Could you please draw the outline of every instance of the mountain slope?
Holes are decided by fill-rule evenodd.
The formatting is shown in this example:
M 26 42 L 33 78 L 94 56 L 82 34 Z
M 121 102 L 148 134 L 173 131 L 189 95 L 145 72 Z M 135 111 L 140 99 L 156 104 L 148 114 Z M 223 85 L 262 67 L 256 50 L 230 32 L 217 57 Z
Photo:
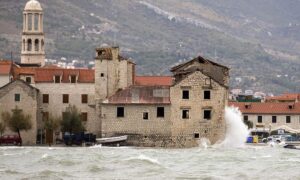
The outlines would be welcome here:
M 55 0 L 50 1 L 40 0 L 43 6 L 45 14 L 45 20 L 44 24 L 47 41 L 47 58 L 54 58 L 64 57 L 89 60 L 93 60 L 95 47 L 105 43 L 111 45 L 119 45 L 122 49 L 122 53 L 133 58 L 138 65 L 137 69 L 139 73 L 148 74 L 166 74 L 171 66 L 198 55 L 202 55 L 213 59 L 231 68 L 231 87 L 242 87 L 269 92 L 300 91 L 299 79 L 300 75 L 299 60 L 300 37 L 297 32 L 300 23 L 298 10 L 300 6 L 299 1 L 293 0 L 282 1 L 278 0 L 266 0 L 262 2 L 258 0 L 249 1 L 243 0 L 217 0 L 213 1 L 197 0 L 182 1 L 178 0 L 146 0 L 142 1 L 136 0 Z M 0 5 L 0 36 L 0 57 L 9 58 L 12 50 L 16 59 L 19 55 L 20 32 L 22 24 L 22 10 L 26 1 L 12 0 L 1 0 Z M 235 81 L 235 77 L 241 77 L 243 82 Z

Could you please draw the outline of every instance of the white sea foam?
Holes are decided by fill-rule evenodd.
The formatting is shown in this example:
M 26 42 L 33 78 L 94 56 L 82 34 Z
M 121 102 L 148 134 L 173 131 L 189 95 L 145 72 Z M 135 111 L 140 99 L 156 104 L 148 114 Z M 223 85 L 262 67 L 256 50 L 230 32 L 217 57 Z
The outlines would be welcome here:
M 231 107 L 227 107 L 226 106 L 225 111 L 226 131 L 225 140 L 219 144 L 217 144 L 217 146 L 226 147 L 228 148 L 233 147 L 244 147 L 245 145 L 246 140 L 249 134 L 249 131 L 247 127 L 244 123 L 242 117 L 242 113 L 237 109 L 239 108 Z

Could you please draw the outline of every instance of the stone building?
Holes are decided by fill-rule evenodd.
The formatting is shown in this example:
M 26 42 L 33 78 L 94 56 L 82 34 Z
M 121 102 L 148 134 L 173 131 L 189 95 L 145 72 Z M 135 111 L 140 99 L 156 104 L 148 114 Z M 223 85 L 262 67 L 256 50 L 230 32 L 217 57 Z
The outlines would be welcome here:
M 95 134 L 99 137 L 108 137 L 120 135 L 129 135 L 128 144 L 140 146 L 179 147 L 190 147 L 197 146 L 199 138 L 208 138 L 213 144 L 223 138 L 225 132 L 224 111 L 228 96 L 229 69 L 202 57 L 198 57 L 188 62 L 179 65 L 171 69 L 173 76 L 137 76 L 135 72 L 135 63 L 121 56 L 118 47 L 102 47 L 96 49 L 95 70 L 89 69 L 65 69 L 54 66 L 44 65 L 45 52 L 44 47 L 43 20 L 43 11 L 38 1 L 31 0 L 25 5 L 22 41 L 21 63 L 10 63 L 9 68 L 0 62 L 0 69 L 6 69 L 5 80 L 8 76 L 8 81 L 0 80 L 4 87 L 0 89 L 0 105 L 9 104 L 2 109 L 8 111 L 15 107 L 16 103 L 22 108 L 31 108 L 28 112 L 32 115 L 35 125 L 28 135 L 28 143 L 34 144 L 36 142 L 43 143 L 45 134 L 50 134 L 44 131 L 42 123 L 50 116 L 61 116 L 68 105 L 74 105 L 78 108 L 87 131 Z M 29 100 L 17 102 L 13 101 L 15 93 Z
M 286 127 L 300 131 L 300 102 L 275 102 L 253 103 L 231 102 L 228 105 L 236 107 L 241 111 L 243 115 L 243 119 L 246 121 L 251 121 L 253 124 L 253 130 L 261 132 L 270 132 L 279 128 L 283 127 L 283 129 Z
M 24 145 L 31 145 L 36 143 L 38 124 L 41 121 L 38 121 L 40 115 L 39 110 L 39 90 L 28 84 L 22 80 L 16 80 L 11 82 L 0 88 L 0 115 L 4 112 L 11 112 L 12 110 L 17 108 L 21 110 L 25 113 L 30 115 L 31 117 L 32 128 L 30 130 L 26 131 L 21 131 L 22 140 Z M 11 133 L 8 128 L 7 129 L 6 133 Z

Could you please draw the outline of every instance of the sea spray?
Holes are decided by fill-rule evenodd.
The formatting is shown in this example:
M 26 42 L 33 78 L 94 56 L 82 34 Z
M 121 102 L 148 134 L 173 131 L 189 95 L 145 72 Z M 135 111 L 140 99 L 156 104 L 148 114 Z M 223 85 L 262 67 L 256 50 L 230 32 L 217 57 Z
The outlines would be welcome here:
M 244 146 L 248 135 L 249 135 L 249 131 L 247 127 L 244 123 L 242 117 L 242 113 L 235 107 L 226 107 L 225 110 L 226 131 L 225 140 L 216 146 L 229 147 L 242 147 Z

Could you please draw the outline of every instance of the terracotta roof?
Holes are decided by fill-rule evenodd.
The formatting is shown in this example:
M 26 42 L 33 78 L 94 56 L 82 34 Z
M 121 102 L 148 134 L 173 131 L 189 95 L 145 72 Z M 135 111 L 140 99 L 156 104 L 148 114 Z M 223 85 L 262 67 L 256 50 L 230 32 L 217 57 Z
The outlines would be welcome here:
M 135 79 L 135 85 L 148 86 L 171 86 L 173 82 L 173 77 L 171 76 L 136 76 Z
M 11 71 L 12 63 L 11 61 L 5 60 L 1 60 L 0 63 L 0 75 L 9 75 Z
M 94 83 L 94 70 L 90 69 L 66 69 L 54 67 L 50 68 L 39 68 L 19 67 L 15 67 L 14 70 L 14 79 L 18 79 L 20 75 L 33 75 L 36 83 L 40 83 L 53 82 L 56 75 L 62 76 L 62 83 L 70 83 L 70 79 L 68 78 L 72 75 L 74 75 L 78 76 L 78 83 Z
M 275 100 L 280 101 L 293 101 L 300 100 L 300 94 L 296 93 L 298 94 L 290 94 L 286 93 L 288 94 L 283 94 L 278 96 L 268 97 L 267 96 L 266 101 L 277 101 Z
M 244 114 L 300 114 L 300 103 L 289 103 L 283 102 L 279 103 L 274 102 L 258 103 L 251 103 L 233 102 L 229 102 L 229 106 L 233 106 L 238 107 L 240 111 Z
M 107 102 L 103 102 L 105 103 L 112 104 L 170 104 L 170 91 L 169 86 L 131 86 L 127 88 L 118 92 L 112 96 L 108 98 Z

